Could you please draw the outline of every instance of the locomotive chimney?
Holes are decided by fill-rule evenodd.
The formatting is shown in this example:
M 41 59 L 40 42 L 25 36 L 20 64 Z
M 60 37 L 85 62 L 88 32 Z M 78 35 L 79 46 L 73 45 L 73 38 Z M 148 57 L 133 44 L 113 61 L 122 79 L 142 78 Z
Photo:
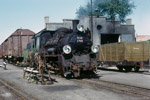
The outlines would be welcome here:
M 49 16 L 46 16 L 44 17 L 45 21 L 45 28 L 47 28 L 47 24 L 49 23 Z
M 79 25 L 79 20 L 72 20 L 73 27 L 73 31 L 75 31 L 77 28 L 78 23 Z

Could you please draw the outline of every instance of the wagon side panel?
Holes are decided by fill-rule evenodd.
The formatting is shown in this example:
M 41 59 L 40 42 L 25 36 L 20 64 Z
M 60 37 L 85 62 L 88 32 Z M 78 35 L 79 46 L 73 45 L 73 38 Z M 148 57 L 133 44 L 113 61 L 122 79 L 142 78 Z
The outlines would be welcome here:
M 13 52 L 13 56 L 16 56 L 14 57 L 19 56 L 19 45 L 18 36 L 13 36 L 13 46 L 14 44 Z
M 126 60 L 129 61 L 135 62 L 140 61 L 147 61 L 149 58 L 149 48 L 148 44 L 149 46 L 148 42 L 128 42 L 130 43 L 126 43 L 125 46 L 125 50 L 126 54 L 125 52 Z

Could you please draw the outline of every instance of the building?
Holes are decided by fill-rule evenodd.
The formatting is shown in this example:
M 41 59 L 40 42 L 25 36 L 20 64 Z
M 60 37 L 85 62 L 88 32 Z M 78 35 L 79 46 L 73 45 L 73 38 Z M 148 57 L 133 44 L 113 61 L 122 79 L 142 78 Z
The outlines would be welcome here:
M 110 21 L 105 19 L 107 18 L 103 17 L 97 17 L 93 16 L 93 44 L 96 45 L 111 43 L 117 42 L 134 41 L 135 41 L 135 32 L 134 25 L 131 24 L 131 19 L 128 19 L 126 24 L 121 24 L 120 21 Z M 51 31 L 55 31 L 57 29 L 61 27 L 64 27 L 72 29 L 73 27 L 72 19 L 63 19 L 63 22 L 61 23 L 52 23 L 50 22 L 49 24 L 49 20 L 48 17 L 45 17 L 45 21 L 46 29 Z M 91 21 L 90 17 L 85 17 L 81 19 L 80 18 L 80 22 L 79 24 L 83 25 L 86 30 L 88 27 L 91 31 Z
M 136 40 L 137 42 L 141 41 L 145 41 L 150 40 L 150 35 L 138 35 L 136 36 Z

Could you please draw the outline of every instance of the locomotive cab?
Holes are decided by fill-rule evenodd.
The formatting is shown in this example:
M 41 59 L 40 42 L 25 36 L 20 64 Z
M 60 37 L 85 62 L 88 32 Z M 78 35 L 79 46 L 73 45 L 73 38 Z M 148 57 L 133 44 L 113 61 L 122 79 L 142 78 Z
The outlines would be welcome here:
M 52 31 L 48 31 L 44 29 L 45 30 L 43 30 L 40 32 L 34 35 L 33 38 L 34 39 L 32 45 L 32 51 L 35 52 L 40 52 L 44 49 L 44 45 L 45 45 L 49 38 L 51 38 L 54 32 Z

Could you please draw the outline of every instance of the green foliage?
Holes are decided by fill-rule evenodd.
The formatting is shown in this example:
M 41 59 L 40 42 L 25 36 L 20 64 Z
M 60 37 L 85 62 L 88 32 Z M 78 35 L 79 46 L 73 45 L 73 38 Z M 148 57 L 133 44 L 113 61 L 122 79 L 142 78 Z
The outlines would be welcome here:
M 129 15 L 132 14 L 133 8 L 135 8 L 134 3 L 130 0 L 95 0 L 93 1 L 92 14 L 94 16 L 107 16 L 105 17 L 109 20 L 118 20 L 124 23 L 125 22 L 125 18 Z M 89 1 L 85 7 L 80 6 L 79 10 L 78 8 L 76 14 L 77 14 L 79 18 L 80 18 L 84 16 L 89 16 L 91 11 L 90 6 L 90 4 Z
M 85 7 L 80 6 L 76 13 L 78 16 L 80 18 L 84 16 L 90 16 L 90 4 L 89 1 Z

